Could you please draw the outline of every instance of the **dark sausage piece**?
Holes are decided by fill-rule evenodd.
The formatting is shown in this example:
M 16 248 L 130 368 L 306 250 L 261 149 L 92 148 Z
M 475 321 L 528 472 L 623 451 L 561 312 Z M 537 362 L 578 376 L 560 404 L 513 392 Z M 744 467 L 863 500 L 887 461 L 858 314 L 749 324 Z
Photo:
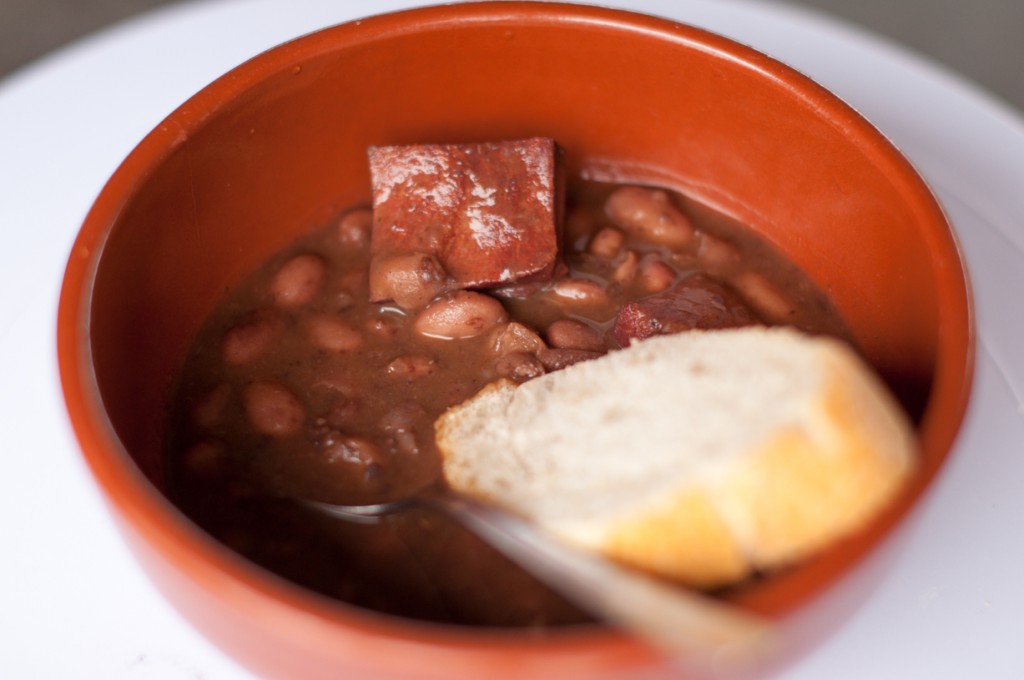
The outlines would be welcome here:
M 612 336 L 621 346 L 627 346 L 632 338 L 641 339 L 660 334 L 669 334 L 692 329 L 714 329 L 754 325 L 760 323 L 754 314 L 735 293 L 723 285 L 703 275 L 698 274 L 688 277 L 669 289 L 625 305 L 617 315 L 612 331 Z
M 435 256 L 450 278 L 448 289 L 483 288 L 525 280 L 549 278 L 556 264 L 559 239 L 558 225 L 560 192 L 556 186 L 556 146 L 550 138 L 537 138 L 499 143 L 370 147 L 369 157 L 372 180 L 374 218 L 370 250 L 374 257 L 414 252 Z

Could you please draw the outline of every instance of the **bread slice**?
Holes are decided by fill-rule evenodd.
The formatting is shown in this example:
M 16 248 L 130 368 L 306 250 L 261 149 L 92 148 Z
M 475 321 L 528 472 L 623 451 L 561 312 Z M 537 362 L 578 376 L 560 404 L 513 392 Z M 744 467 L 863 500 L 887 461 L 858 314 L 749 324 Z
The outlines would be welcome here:
M 911 474 L 916 460 L 914 434 L 906 416 L 876 376 L 848 346 L 836 340 L 807 336 L 789 328 L 752 328 L 691 332 L 651 338 L 592 361 L 580 363 L 520 385 L 500 380 L 443 414 L 434 425 L 445 477 L 453 489 L 494 502 L 535 522 L 561 539 L 630 565 L 698 587 L 721 586 L 801 558 L 862 527 L 894 497 Z

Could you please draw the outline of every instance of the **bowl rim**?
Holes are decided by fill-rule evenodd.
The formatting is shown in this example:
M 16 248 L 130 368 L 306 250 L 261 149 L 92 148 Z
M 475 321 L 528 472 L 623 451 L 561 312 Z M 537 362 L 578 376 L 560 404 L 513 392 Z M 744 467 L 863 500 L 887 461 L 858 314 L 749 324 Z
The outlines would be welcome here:
M 516 629 L 493 631 L 407 620 L 346 605 L 308 591 L 245 561 L 198 529 L 144 477 L 120 441 L 102 408 L 102 398 L 91 362 L 89 308 L 105 242 L 121 210 L 164 159 L 223 105 L 270 77 L 318 55 L 402 35 L 499 22 L 597 26 L 613 32 L 638 33 L 701 51 L 758 73 L 820 112 L 846 135 L 855 137 L 897 176 L 923 219 L 948 226 L 948 234 L 931 234 L 932 239 L 952 239 L 951 260 L 938 265 L 959 267 L 963 279 L 941 278 L 937 281 L 938 297 L 952 306 L 940 320 L 948 324 L 960 320 L 960 334 L 943 333 L 936 358 L 937 373 L 921 427 L 931 433 L 931 445 L 945 452 L 922 475 L 849 564 L 838 570 L 824 569 L 793 609 L 801 608 L 860 563 L 916 505 L 950 453 L 966 411 L 973 376 L 975 320 L 965 262 L 951 226 L 934 195 L 912 165 L 881 132 L 837 96 L 793 68 L 749 46 L 701 28 L 633 11 L 571 3 L 494 0 L 422 7 L 381 14 L 324 28 L 273 47 L 237 66 L 201 89 L 159 123 L 127 156 L 101 190 L 76 237 L 65 270 L 57 315 L 57 346 L 59 370 L 66 409 L 85 460 L 122 530 L 128 530 L 187 575 L 242 611 L 260 609 L 290 623 L 274 629 L 287 632 L 293 645 L 314 647 L 320 654 L 326 646 L 310 643 L 342 629 L 375 648 L 384 643 L 395 648 L 386 653 L 397 663 L 421 670 L 425 652 L 437 655 L 539 651 L 573 656 L 590 651 L 626 664 L 653 659 L 650 651 L 620 633 L 597 627 L 565 629 L 543 638 L 528 638 Z M 932 402 L 941 397 L 956 418 L 936 419 Z M 740 605 L 773 610 L 763 598 L 739 598 Z M 401 661 L 410 645 L 420 654 L 416 661 Z M 781 617 L 792 610 L 770 612 Z

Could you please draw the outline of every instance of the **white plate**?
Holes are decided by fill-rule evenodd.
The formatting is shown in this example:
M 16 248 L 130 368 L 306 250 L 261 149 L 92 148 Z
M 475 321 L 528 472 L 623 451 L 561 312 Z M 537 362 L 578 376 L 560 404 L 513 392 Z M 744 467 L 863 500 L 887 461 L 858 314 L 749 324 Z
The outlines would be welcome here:
M 194 632 L 150 586 L 122 544 L 79 455 L 64 416 L 57 378 L 53 334 L 60 277 L 74 234 L 97 191 L 136 142 L 178 104 L 220 74 L 263 49 L 311 30 L 366 14 L 423 3 L 405 2 L 339 3 L 328 0 L 225 0 L 175 6 L 95 36 L 17 74 L 0 85 L 0 414 L 5 469 L 0 506 L 0 676 L 16 678 L 169 678 L 243 679 L 252 677 Z M 1017 633 L 1024 617 L 1024 580 L 1018 575 L 1024 556 L 1024 456 L 1024 318 L 1020 303 L 1024 281 L 1024 122 L 983 93 L 894 47 L 819 16 L 780 5 L 736 0 L 638 1 L 614 3 L 700 25 L 751 44 L 805 71 L 857 107 L 904 150 L 935 188 L 957 228 L 972 274 L 980 325 L 975 399 L 953 458 L 906 532 L 903 550 L 869 598 L 824 643 L 776 676 L 787 680 L 919 677 L 937 679 L 1024 677 L 1024 648 Z

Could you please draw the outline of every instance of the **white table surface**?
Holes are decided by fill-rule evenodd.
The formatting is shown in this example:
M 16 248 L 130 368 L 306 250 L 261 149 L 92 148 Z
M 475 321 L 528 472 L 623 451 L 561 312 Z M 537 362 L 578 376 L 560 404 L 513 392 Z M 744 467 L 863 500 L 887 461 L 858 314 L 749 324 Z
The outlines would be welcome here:
M 253 677 L 199 636 L 154 590 L 123 545 L 78 452 L 62 407 L 54 348 L 56 305 L 64 262 L 79 224 L 104 182 L 137 141 L 191 94 L 241 61 L 288 38 L 362 15 L 424 3 L 311 0 L 218 0 L 173 6 L 84 40 L 0 82 L 0 296 L 0 429 L 4 434 L 0 505 L 0 678 L 168 679 L 249 680 Z M 744 0 L 632 1 L 606 3 L 672 17 L 734 37 L 792 64 L 843 96 L 900 146 L 931 183 L 955 225 L 972 274 L 979 330 L 975 397 L 953 457 L 925 502 L 905 528 L 902 551 L 867 600 L 822 644 L 775 676 L 778 680 L 925 678 L 932 680 L 1024 678 L 1024 579 L 1019 575 L 1024 558 L 1024 176 L 1024 121 L 976 88 L 891 45 L 817 15 L 782 5 Z

